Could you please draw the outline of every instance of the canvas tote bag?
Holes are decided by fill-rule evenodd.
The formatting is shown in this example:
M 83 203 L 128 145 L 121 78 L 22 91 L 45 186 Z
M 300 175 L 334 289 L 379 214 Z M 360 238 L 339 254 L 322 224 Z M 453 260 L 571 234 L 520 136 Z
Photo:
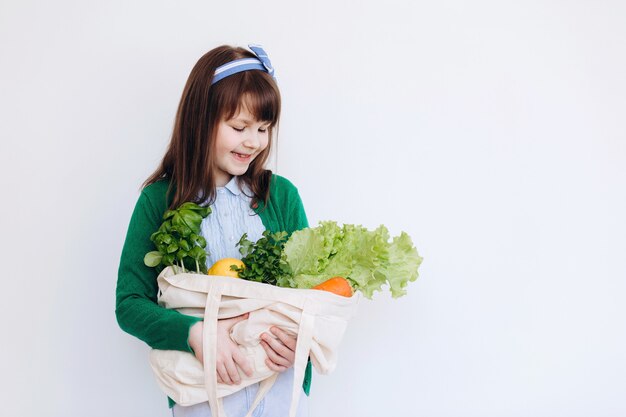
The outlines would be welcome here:
M 319 374 L 327 374 L 336 368 L 338 348 L 350 318 L 354 316 L 360 297 L 359 293 L 347 298 L 325 291 L 284 288 L 230 277 L 212 276 L 189 273 L 177 273 L 169 266 L 157 278 L 159 289 L 158 303 L 167 308 L 175 309 L 182 313 L 204 318 L 203 347 L 204 366 L 189 352 L 153 349 L 150 354 L 150 362 L 158 383 L 162 390 L 178 404 L 186 406 L 208 401 L 213 415 L 217 417 L 225 417 L 221 398 L 259 381 L 259 391 L 248 413 L 249 417 L 276 380 L 277 374 L 265 365 L 266 352 L 259 343 L 261 333 L 268 332 L 271 326 L 276 326 L 298 337 L 295 352 L 293 388 L 289 416 L 295 416 L 308 357 Z M 237 385 L 217 384 L 216 361 L 216 346 L 217 320 L 238 316 L 249 312 L 249 318 L 236 323 L 231 330 L 231 338 L 237 343 L 253 369 L 253 376 L 249 377 L 240 371 L 241 383 Z

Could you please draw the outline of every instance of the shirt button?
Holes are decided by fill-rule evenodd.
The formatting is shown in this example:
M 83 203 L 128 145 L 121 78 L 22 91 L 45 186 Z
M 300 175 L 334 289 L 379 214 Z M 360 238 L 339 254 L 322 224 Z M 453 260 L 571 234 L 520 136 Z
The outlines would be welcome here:
M 219 189 L 218 192 L 218 193 L 223 194 L 224 192 L 224 190 L 223 189 Z
M 230 239 L 232 242 L 234 240 L 234 236 L 231 236 Z

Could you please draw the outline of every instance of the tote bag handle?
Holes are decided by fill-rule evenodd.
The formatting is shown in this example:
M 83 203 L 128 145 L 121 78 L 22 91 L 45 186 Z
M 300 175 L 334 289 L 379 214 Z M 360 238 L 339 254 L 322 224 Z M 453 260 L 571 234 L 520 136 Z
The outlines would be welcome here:
M 217 316 L 221 299 L 221 292 L 218 287 L 211 282 L 208 289 L 205 310 L 203 328 L 203 348 L 204 376 L 205 386 L 212 415 L 216 417 L 226 417 L 223 407 L 223 401 L 217 398 L 217 389 L 216 354 L 217 348 L 216 344 L 217 334 Z
M 295 353 L 294 366 L 294 371 L 292 395 L 289 417 L 295 417 L 298 405 L 301 395 L 302 385 L 304 378 L 309 354 L 311 347 L 315 322 L 315 316 L 309 312 L 309 299 L 304 305 L 301 316 Z
M 217 398 L 217 378 L 216 365 L 217 347 L 216 343 L 217 333 L 217 320 L 219 308 L 223 292 L 222 287 L 217 281 L 211 281 L 208 289 L 204 316 L 203 333 L 204 377 L 209 404 L 214 417 L 227 417 L 223 407 L 223 402 L 221 398 Z M 315 316 L 312 312 L 313 306 L 311 299 L 305 297 L 292 304 L 299 304 L 302 310 L 294 359 L 294 373 L 292 395 L 289 416 L 295 417 L 300 397 L 300 392 L 305 372 L 312 341 L 315 322 Z M 258 393 L 246 417 L 250 417 L 255 409 L 276 381 L 278 374 L 274 375 L 260 382 Z M 230 295 L 237 296 L 231 291 L 226 291 Z

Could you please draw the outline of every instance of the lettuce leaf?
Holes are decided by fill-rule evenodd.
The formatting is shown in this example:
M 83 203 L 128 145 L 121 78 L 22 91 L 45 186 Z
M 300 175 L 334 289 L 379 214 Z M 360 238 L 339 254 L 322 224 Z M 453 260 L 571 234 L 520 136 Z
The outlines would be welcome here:
M 390 245 L 389 256 L 389 262 L 383 271 L 390 288 L 393 298 L 397 298 L 406 294 L 405 288 L 409 282 L 415 281 L 418 277 L 418 269 L 423 259 L 418 253 L 409 235 L 404 232 L 399 236 L 394 238 Z
M 294 232 L 285 245 L 283 252 L 283 260 L 291 267 L 292 275 L 287 285 L 298 288 L 311 288 L 334 276 L 341 276 L 347 278 L 355 290 L 361 291 L 364 296 L 371 299 L 375 291 L 380 291 L 383 285 L 388 284 L 394 298 L 404 295 L 407 283 L 418 278 L 417 270 L 422 260 L 408 235 L 404 232 L 389 243 L 389 233 L 386 227 L 382 225 L 371 231 L 360 225 L 345 224 L 341 228 L 333 221 L 319 222 L 319 226 Z
M 342 237 L 342 229 L 334 222 L 326 221 L 328 222 L 320 222 L 319 226 L 315 228 L 307 228 L 294 232 L 284 247 L 283 254 L 292 270 L 294 276 L 305 274 L 312 274 L 317 275 L 327 267 L 331 257 L 335 255 L 341 245 Z

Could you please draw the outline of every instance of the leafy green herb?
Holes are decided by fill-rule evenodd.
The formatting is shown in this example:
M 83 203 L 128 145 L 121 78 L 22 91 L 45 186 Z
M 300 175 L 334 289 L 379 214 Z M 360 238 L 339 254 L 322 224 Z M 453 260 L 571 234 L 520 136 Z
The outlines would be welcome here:
M 245 232 L 237 244 L 240 252 L 243 256 L 242 260 L 245 266 L 240 268 L 230 267 L 239 273 L 239 277 L 248 280 L 267 283 L 272 285 L 285 286 L 291 276 L 291 271 L 288 265 L 282 258 L 282 252 L 288 236 L 286 232 L 271 233 L 266 230 L 261 238 L 255 243 L 248 240 Z
M 183 272 L 195 266 L 196 272 L 205 274 L 207 270 L 206 261 L 207 254 L 204 249 L 207 241 L 201 235 L 201 221 L 211 213 L 210 207 L 203 207 L 191 202 L 185 202 L 176 209 L 165 211 L 163 218 L 163 222 L 157 231 L 151 235 L 150 239 L 154 243 L 157 250 L 147 253 L 144 258 L 144 264 L 150 267 L 167 266 L 176 266 L 181 268 Z

